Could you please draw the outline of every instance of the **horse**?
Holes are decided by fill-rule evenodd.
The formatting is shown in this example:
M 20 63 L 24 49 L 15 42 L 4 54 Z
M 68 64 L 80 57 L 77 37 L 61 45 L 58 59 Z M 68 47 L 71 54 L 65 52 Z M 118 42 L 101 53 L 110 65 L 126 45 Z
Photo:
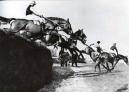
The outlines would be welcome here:
M 81 43 L 82 42 L 85 46 L 86 42 L 86 39 L 87 37 L 83 31 L 83 29 L 78 29 L 74 34 L 73 32 L 70 36 L 70 40 L 69 38 L 70 43 L 74 43 L 76 47 L 77 44 L 78 39 Z M 84 59 L 84 57 L 82 53 L 81 54 L 80 50 L 76 49 L 79 53 L 82 58 Z
M 83 31 L 83 29 L 78 29 L 76 32 L 71 34 L 70 37 L 73 41 L 74 39 L 74 43 L 75 41 L 76 43 L 75 45 L 77 45 L 77 41 L 78 40 L 84 44 L 85 46 L 86 44 L 87 39 L 86 41 L 86 39 L 87 37 Z M 78 50 L 80 55 L 78 55 L 82 57 L 82 59 L 84 59 L 84 57 L 82 53 L 81 54 L 80 50 Z
M 119 61 L 119 60 L 123 60 L 128 66 L 128 57 L 120 54 L 119 54 L 114 57 L 115 59 L 112 63 L 110 60 L 110 62 L 112 65 L 112 69 L 110 70 L 113 70 Z
M 62 19 L 64 18 L 52 17 L 46 17 L 46 19 L 48 19 L 55 23 L 56 24 L 58 24 L 59 25 L 61 29 L 58 30 L 63 31 L 67 34 L 70 35 L 73 33 L 73 32 L 70 21 L 69 22 L 69 18 L 66 19 L 68 20 Z
M 76 32 L 71 34 L 70 37 L 70 38 L 81 41 L 83 44 L 86 44 L 86 39 L 87 37 L 83 31 L 83 29 L 78 29 Z
M 71 34 L 69 38 L 63 39 L 65 38 L 61 37 L 61 42 L 59 42 L 58 46 L 62 48 L 61 49 L 59 53 L 60 56 L 62 52 L 63 54 L 64 50 L 64 49 L 68 49 L 72 55 L 72 67 L 75 63 L 75 66 L 77 66 L 77 58 L 78 60 L 79 56 L 82 56 L 83 59 L 84 57 L 82 53 L 80 53 L 80 50 L 76 47 L 77 43 L 77 40 L 79 40 L 85 44 L 86 39 L 86 35 L 80 30 L 76 31 L 76 32 Z M 79 53 L 80 55 L 77 54 Z
M 52 17 L 44 18 L 46 21 L 46 23 L 40 22 L 38 20 L 36 25 L 34 22 L 35 20 L 19 19 L 12 18 L 8 18 L 0 17 L 0 20 L 5 21 L 9 23 L 10 23 L 10 28 L 11 32 L 16 33 L 17 33 L 21 31 L 23 31 L 22 33 L 26 34 L 26 37 L 29 38 L 41 38 L 47 34 L 45 33 L 47 33 L 54 31 L 58 31 L 56 32 L 60 31 L 63 31 L 68 34 L 71 34 L 72 32 L 72 28 L 68 18 L 67 20 L 60 18 Z
M 61 34 L 60 34 L 55 31 L 54 31 L 50 32 L 50 33 L 46 35 L 44 42 L 45 42 L 47 46 L 52 46 L 52 45 L 56 47 L 56 46 L 58 43 L 61 37 Z
M 62 36 L 61 38 L 61 42 L 58 43 L 58 46 L 62 48 L 61 49 L 59 53 L 59 56 L 63 55 L 62 54 L 62 52 L 63 54 L 65 49 L 70 51 L 70 52 L 72 56 L 73 57 L 76 55 L 74 54 L 78 54 L 77 51 L 78 50 L 77 47 L 76 47 L 74 42 L 70 43 L 72 42 L 68 39 L 66 41 Z M 72 62 L 72 67 L 74 63 L 75 63 L 76 67 L 77 66 L 77 62 L 76 62 Z M 73 59 L 75 58 L 71 58 Z M 75 60 L 71 60 L 73 61 Z
M 18 35 L 22 35 L 22 37 L 24 33 L 24 38 L 29 38 L 27 39 L 36 38 L 39 36 L 39 37 L 45 35 L 46 32 L 45 31 L 49 29 L 50 30 L 54 30 L 55 24 L 53 22 L 49 21 L 49 23 L 43 24 L 45 23 L 40 23 L 40 21 L 36 21 L 36 22 L 35 24 L 35 20 L 20 19 L 10 18 L 6 18 L 2 17 L 4 18 L 0 18 L 2 21 L 5 21 L 9 23 L 10 25 L 10 29 L 9 27 L 10 32 L 14 33 Z
M 119 60 L 123 60 L 128 66 L 128 60 L 127 56 L 126 56 L 119 54 L 116 55 L 115 53 L 110 53 L 104 52 L 100 55 L 99 59 L 100 57 L 100 62 L 99 60 L 98 64 L 105 62 L 108 64 L 107 65 L 109 64 L 108 63 L 111 63 L 112 67 L 113 68 L 108 68 L 108 69 L 110 72 L 114 69 L 116 65 L 119 61 Z M 108 67 L 110 66 L 107 66 Z
M 91 47 L 87 45 L 84 51 L 81 51 L 81 52 L 86 54 L 90 56 L 90 57 L 93 61 L 94 62 L 96 63 L 97 59 L 98 59 L 99 53 L 98 53 Z M 99 71 L 101 71 L 100 66 L 101 65 L 98 65 Z M 96 72 L 96 68 L 95 66 L 95 70 Z
M 81 51 L 81 52 L 86 54 L 90 56 L 94 63 L 95 62 L 96 63 L 95 68 L 95 73 L 96 71 L 97 66 L 99 70 L 100 73 L 101 71 L 100 65 L 102 65 L 108 72 L 109 70 L 108 62 L 107 64 L 106 62 L 107 67 L 105 66 L 104 65 L 105 62 L 104 61 L 103 58 L 107 60 L 106 58 L 107 58 L 108 55 L 107 55 L 104 54 L 106 53 L 107 54 L 109 53 L 107 53 L 106 52 L 101 53 L 103 54 L 101 55 L 91 47 L 91 46 L 86 45 L 86 46 L 85 50 Z M 103 56 L 105 55 L 105 56 L 107 56 L 105 57 Z M 101 56 L 101 60 L 100 57 L 100 55 Z M 103 62 L 100 61 L 102 61 L 103 59 Z M 113 57 L 112 59 L 114 59 Z M 111 59 L 110 58 L 110 60 L 111 60 Z

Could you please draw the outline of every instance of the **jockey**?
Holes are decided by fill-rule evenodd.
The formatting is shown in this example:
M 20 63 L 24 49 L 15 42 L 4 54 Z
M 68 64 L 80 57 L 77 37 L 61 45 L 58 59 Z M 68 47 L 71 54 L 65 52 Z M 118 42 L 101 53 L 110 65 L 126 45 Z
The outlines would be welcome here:
M 100 47 L 100 43 L 102 42 L 98 41 L 97 42 L 96 44 L 92 43 L 94 44 L 90 44 L 90 46 L 94 45 L 95 46 L 98 53 L 101 54 L 102 52 L 102 48 Z
M 28 15 L 32 15 L 33 14 L 39 17 L 42 17 L 42 15 L 37 14 L 32 10 L 30 9 L 36 5 L 36 2 L 34 1 L 30 3 L 26 10 L 26 17 Z
M 51 20 L 47 18 L 42 15 L 38 14 L 39 13 L 33 12 L 35 11 L 31 9 L 36 5 L 36 2 L 34 1 L 31 3 L 30 3 L 26 10 L 26 17 L 28 15 L 32 15 L 32 14 L 39 17 L 40 19 L 39 20 L 41 24 L 44 28 L 45 29 L 47 29 L 51 26 L 49 25 L 45 25 L 43 24 L 47 24 L 48 21 L 51 21 L 52 22 Z M 54 23 L 54 26 L 58 26 L 59 25 L 53 22 Z
M 101 47 L 100 46 L 100 41 L 97 41 L 96 48 L 97 48 L 97 52 L 101 53 L 102 51 Z
M 34 1 L 32 1 L 29 5 L 26 10 L 26 16 L 34 14 L 33 15 L 40 17 L 37 19 L 39 20 L 33 20 L 34 24 L 37 24 L 41 26 L 41 30 L 43 30 L 49 27 L 45 25 L 47 21 L 46 22 L 46 18 L 42 15 L 39 14 L 33 11 L 35 10 L 31 9 L 36 5 L 36 2 Z
M 116 45 L 116 43 L 112 43 L 114 44 L 109 48 L 114 51 L 115 50 L 118 56 L 118 51 Z
M 34 14 L 34 15 L 39 17 L 43 19 L 39 22 L 43 22 L 44 20 L 44 24 L 46 22 L 43 15 L 42 15 L 35 13 L 33 9 L 32 9 L 36 4 L 35 0 L 34 2 L 33 0 L 29 5 L 26 10 L 26 16 Z

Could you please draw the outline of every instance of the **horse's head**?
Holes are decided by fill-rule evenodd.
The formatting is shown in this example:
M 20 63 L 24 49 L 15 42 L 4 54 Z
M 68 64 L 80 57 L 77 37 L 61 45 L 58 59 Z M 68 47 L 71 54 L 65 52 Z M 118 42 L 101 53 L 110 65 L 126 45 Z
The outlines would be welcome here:
M 129 65 L 128 61 L 128 57 L 126 56 L 125 55 L 123 59 L 126 64 Z
M 69 21 L 69 19 L 65 20 L 63 20 L 62 23 L 61 21 L 59 25 L 60 25 L 62 32 L 63 30 L 66 34 L 70 34 L 69 35 L 73 33 L 73 31 L 71 25 Z
M 85 34 L 84 33 L 82 36 L 81 42 L 84 44 L 86 44 L 87 39 L 86 41 L 87 36 Z
M 87 37 L 83 31 L 83 29 L 79 29 L 79 30 L 74 33 L 73 33 L 72 37 L 75 39 L 81 41 L 84 45 L 86 43 L 86 39 Z
M 117 57 L 118 60 L 124 59 L 123 60 L 127 65 L 128 63 L 128 57 L 120 54 L 118 54 Z
M 56 27 L 58 31 L 64 31 L 66 34 L 71 35 L 69 34 L 73 33 L 73 31 L 71 25 L 68 18 L 67 20 L 66 20 L 62 18 L 54 17 L 48 17 L 46 18 L 57 24 L 57 26 Z

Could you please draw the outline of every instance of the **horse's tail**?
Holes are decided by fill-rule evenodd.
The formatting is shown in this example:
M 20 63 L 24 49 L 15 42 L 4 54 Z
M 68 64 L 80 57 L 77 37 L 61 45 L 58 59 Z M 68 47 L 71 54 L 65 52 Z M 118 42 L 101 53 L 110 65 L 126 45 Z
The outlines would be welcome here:
M 9 23 L 11 21 L 16 19 L 14 18 L 8 18 L 0 16 L 0 21 Z

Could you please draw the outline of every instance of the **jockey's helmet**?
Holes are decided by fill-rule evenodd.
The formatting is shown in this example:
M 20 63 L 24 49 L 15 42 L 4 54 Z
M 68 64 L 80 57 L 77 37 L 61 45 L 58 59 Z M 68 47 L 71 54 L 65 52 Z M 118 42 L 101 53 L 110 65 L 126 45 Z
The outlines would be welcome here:
M 33 6 L 37 4 L 35 3 L 37 2 L 33 1 L 29 4 Z
M 100 42 L 101 41 L 97 41 L 98 45 Z

